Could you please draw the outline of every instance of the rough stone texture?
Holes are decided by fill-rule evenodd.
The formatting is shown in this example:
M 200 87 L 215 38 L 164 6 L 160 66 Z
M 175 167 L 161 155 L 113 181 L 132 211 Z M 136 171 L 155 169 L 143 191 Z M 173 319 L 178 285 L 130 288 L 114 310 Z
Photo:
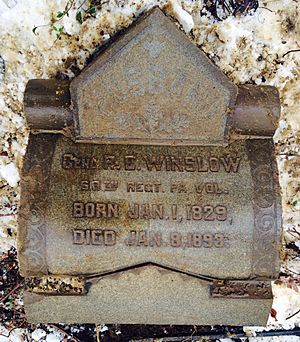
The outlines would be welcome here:
M 51 130 L 56 131 L 63 131 L 66 127 L 68 123 L 70 100 L 69 85 L 70 81 L 59 81 L 53 79 L 49 80 L 31 80 L 27 83 L 24 98 L 24 109 L 26 116 L 28 125 L 32 131 L 39 132 L 40 130 L 47 131 Z
M 245 135 L 249 137 L 258 136 L 262 137 L 263 136 L 268 137 L 273 136 L 276 129 L 277 129 L 280 116 L 280 101 L 278 89 L 274 87 L 266 86 L 240 85 L 238 88 L 238 94 L 232 118 L 232 129 L 236 134 Z
M 42 136 L 37 136 L 37 140 L 33 139 L 28 146 L 27 160 L 23 164 L 21 184 L 22 192 L 22 201 L 20 209 L 20 214 L 18 218 L 19 225 L 17 245 L 20 258 L 19 260 L 22 273 L 27 274 L 31 269 L 35 273 L 47 273 L 47 267 L 45 255 L 46 228 L 47 224 L 44 211 L 47 209 L 47 197 L 52 158 L 55 146 L 56 135 L 48 135 L 46 139 L 41 140 Z
M 181 31 L 157 8 L 153 10 L 149 16 L 139 21 L 116 41 L 101 53 L 97 60 L 84 70 L 71 84 L 71 94 L 76 115 L 76 132 L 78 140 L 115 143 L 158 144 L 200 144 L 213 145 L 226 143 L 230 121 L 230 111 L 236 97 L 236 86 L 231 83 L 220 70 L 216 68 L 203 52 L 193 45 Z
M 46 296 L 29 293 L 25 293 L 25 306 L 28 319 L 33 322 L 62 322 L 66 323 L 83 322 L 96 323 L 94 322 L 144 324 L 187 324 L 218 325 L 222 324 L 229 325 L 265 325 L 273 299 L 244 299 L 210 298 L 208 283 L 194 277 L 166 270 L 159 267 L 148 266 L 137 269 L 121 272 L 91 280 L 91 286 L 87 296 L 70 296 L 66 297 L 54 296 Z

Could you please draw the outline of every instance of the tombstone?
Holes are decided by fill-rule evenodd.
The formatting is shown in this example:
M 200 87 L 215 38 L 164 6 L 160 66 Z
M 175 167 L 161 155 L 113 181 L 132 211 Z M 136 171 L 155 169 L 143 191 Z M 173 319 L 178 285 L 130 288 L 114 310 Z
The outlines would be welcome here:
M 277 169 L 272 138 L 281 112 L 277 89 L 267 86 L 236 86 L 157 8 L 139 20 L 107 47 L 73 81 L 29 80 L 25 93 L 25 112 L 31 132 L 22 171 L 18 247 L 21 274 L 28 279 L 25 294 L 25 311 L 30 322 L 93 323 L 98 322 L 132 324 L 261 325 L 266 323 L 272 302 L 271 280 L 278 276 L 281 217 Z

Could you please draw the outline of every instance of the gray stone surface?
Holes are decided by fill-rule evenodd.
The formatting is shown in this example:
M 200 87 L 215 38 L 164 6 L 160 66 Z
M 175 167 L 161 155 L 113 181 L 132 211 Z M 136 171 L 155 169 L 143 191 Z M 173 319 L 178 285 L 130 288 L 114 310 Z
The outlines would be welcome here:
M 153 266 L 149 266 L 134 270 L 125 271 L 93 280 L 88 296 L 46 296 L 28 293 L 25 296 L 25 306 L 28 319 L 32 322 L 96 323 L 103 322 L 107 323 L 154 324 L 167 324 L 236 325 L 266 325 L 268 314 L 271 308 L 272 299 L 245 299 L 211 298 L 209 292 L 209 284 L 194 277 L 166 270 Z
M 115 143 L 156 144 L 205 144 L 210 145 L 225 144 L 227 140 L 230 108 L 234 105 L 237 89 L 225 76 L 206 56 L 202 51 L 192 44 L 184 34 L 157 7 L 149 16 L 139 21 L 107 49 L 71 83 L 71 94 L 76 116 L 76 132 L 78 140 Z
M 47 248 L 47 263 L 50 274 L 86 274 L 107 272 L 150 262 L 196 274 L 215 277 L 248 278 L 251 273 L 253 242 L 253 234 L 254 218 L 252 206 L 252 195 L 250 169 L 243 141 L 228 148 L 200 147 L 107 146 L 74 144 L 66 139 L 59 139 L 54 154 L 48 196 L 48 205 L 44 213 L 47 218 L 46 244 Z M 101 231 L 114 235 L 115 242 L 111 245 L 105 245 L 102 240 L 92 245 L 81 244 L 82 234 L 85 240 L 91 230 Z M 94 156 L 98 169 L 76 169 L 74 164 L 77 160 L 82 165 L 83 157 L 91 161 Z M 223 164 L 228 165 L 230 159 L 239 172 L 226 172 Z M 107 207 L 111 202 L 118 210 L 118 217 L 112 215 Z M 150 161 L 155 159 L 162 171 L 148 170 L 152 167 Z M 199 170 L 209 168 L 209 160 L 217 172 Z M 99 204 L 104 207 L 103 212 L 109 217 L 103 217 L 102 212 L 96 212 Z M 108 158 L 113 161 L 115 170 L 109 170 Z M 107 186 L 117 186 L 114 192 L 106 190 Z M 133 234 L 136 239 L 131 246 L 130 238 Z M 72 234 L 76 234 L 78 244 L 74 244 L 74 240 Z M 84 190 L 94 184 L 95 190 Z M 133 217 L 139 208 L 139 217 Z M 181 169 L 176 168 L 175 160 Z M 190 242 L 192 238 L 200 240 Z

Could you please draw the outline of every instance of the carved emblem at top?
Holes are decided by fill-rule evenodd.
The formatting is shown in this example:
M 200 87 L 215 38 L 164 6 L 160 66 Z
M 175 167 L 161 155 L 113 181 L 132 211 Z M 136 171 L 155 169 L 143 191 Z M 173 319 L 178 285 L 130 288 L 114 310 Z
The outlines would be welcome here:
M 131 28 L 98 56 L 96 60 L 71 82 L 71 95 L 74 105 L 76 139 L 81 141 L 134 143 L 151 142 L 161 144 L 174 142 L 184 143 L 218 145 L 226 144 L 228 129 L 228 114 L 236 98 L 236 88 L 223 74 L 218 68 L 214 66 L 201 50 L 192 44 L 188 39 L 158 8 Z

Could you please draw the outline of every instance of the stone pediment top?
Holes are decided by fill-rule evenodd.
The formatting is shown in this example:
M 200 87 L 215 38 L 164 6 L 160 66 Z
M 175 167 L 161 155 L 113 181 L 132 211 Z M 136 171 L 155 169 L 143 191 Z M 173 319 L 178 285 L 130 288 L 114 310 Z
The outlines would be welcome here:
M 208 58 L 203 52 L 192 43 L 160 9 L 156 8 L 140 20 L 99 55 L 96 60 L 71 82 L 71 97 L 74 104 L 75 132 L 77 140 L 98 142 L 137 143 L 165 143 L 222 144 L 227 143 L 229 118 L 237 93 L 237 88 L 227 78 Z
M 275 87 L 249 85 L 236 87 L 209 59 L 201 50 L 192 43 L 160 9 L 156 8 L 138 20 L 125 32 L 108 45 L 73 81 L 41 80 L 30 80 L 27 85 L 24 100 L 25 113 L 30 128 L 37 133 L 48 132 L 62 133 L 79 142 L 123 144 L 196 145 L 227 145 L 229 139 L 268 137 L 272 136 L 277 126 L 280 113 L 279 93 Z

